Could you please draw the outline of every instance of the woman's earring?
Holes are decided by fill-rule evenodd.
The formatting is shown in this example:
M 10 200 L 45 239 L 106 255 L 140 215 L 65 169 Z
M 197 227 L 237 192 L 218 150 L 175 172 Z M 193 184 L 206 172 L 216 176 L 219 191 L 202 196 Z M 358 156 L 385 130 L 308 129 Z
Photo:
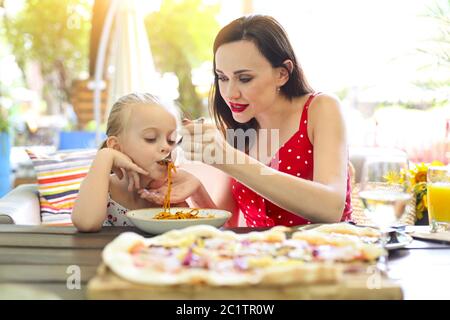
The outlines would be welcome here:
M 277 87 L 276 91 L 278 92 L 276 93 L 280 93 L 280 89 L 282 88 L 278 87 Z

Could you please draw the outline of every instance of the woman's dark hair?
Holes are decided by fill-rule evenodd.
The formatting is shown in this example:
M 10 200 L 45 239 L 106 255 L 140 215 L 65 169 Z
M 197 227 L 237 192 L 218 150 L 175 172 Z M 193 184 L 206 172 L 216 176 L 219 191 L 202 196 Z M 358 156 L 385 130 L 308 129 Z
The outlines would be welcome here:
M 296 97 L 298 97 L 314 91 L 309 85 L 297 60 L 287 35 L 282 26 L 273 17 L 262 15 L 252 15 L 239 18 L 233 21 L 220 30 L 215 39 L 213 48 L 214 58 L 213 70 L 215 78 L 210 97 L 210 110 L 214 118 L 219 129 L 225 134 L 226 129 L 242 129 L 245 131 L 248 129 L 260 129 L 255 117 L 246 123 L 240 123 L 234 120 L 231 111 L 222 97 L 219 90 L 218 78 L 215 72 L 216 66 L 215 55 L 219 47 L 225 44 L 242 40 L 247 40 L 253 42 L 261 53 L 270 63 L 274 68 L 281 67 L 287 67 L 282 63 L 287 60 L 291 60 L 293 64 L 293 68 L 290 73 L 289 80 L 280 89 L 280 93 L 290 100 Z

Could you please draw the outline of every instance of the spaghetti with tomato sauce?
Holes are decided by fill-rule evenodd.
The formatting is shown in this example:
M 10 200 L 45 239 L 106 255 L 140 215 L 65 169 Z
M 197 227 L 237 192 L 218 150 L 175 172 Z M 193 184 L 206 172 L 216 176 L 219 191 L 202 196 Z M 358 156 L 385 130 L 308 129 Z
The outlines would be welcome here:
M 199 209 L 193 207 L 190 211 L 186 212 L 180 211 L 176 211 L 173 215 L 170 211 L 170 198 L 172 183 L 172 172 L 176 172 L 176 168 L 173 162 L 169 161 L 167 164 L 168 172 L 168 189 L 164 199 L 163 206 L 163 211 L 154 216 L 154 219 L 162 219 L 166 220 L 167 219 L 171 220 L 182 219 L 195 219 L 210 218 L 214 217 L 213 215 L 203 216 L 199 216 Z

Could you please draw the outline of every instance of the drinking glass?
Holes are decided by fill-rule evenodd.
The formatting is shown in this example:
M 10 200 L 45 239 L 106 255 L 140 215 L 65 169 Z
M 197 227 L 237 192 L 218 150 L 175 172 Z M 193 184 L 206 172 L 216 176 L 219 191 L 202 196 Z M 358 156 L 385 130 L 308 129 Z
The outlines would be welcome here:
M 377 156 L 366 159 L 362 169 L 361 188 L 359 194 L 365 208 L 365 215 L 381 230 L 381 237 L 380 241 L 384 253 L 380 260 L 381 266 L 387 273 L 387 252 L 386 248 L 389 232 L 393 230 L 391 227 L 397 223 L 405 212 L 406 207 L 412 196 L 408 189 L 409 184 L 408 169 L 409 165 L 407 157 L 399 156 Z
M 427 175 L 427 197 L 429 221 L 431 228 L 431 232 L 448 231 L 450 230 L 450 166 L 440 166 L 432 167 L 434 166 L 428 168 Z

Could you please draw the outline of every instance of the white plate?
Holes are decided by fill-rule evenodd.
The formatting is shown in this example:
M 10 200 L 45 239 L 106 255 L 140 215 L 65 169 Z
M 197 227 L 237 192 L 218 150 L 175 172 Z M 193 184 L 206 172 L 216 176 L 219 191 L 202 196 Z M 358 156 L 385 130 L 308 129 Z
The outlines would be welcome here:
M 126 215 L 133 223 L 139 229 L 152 234 L 160 234 L 175 229 L 181 229 L 190 226 L 204 224 L 219 227 L 223 226 L 231 216 L 230 212 L 224 210 L 212 209 L 198 209 L 199 211 L 198 215 L 206 218 L 186 219 L 178 219 L 174 220 L 164 219 L 153 219 L 154 216 L 163 211 L 163 208 L 147 208 L 149 209 L 132 210 L 127 212 Z M 188 212 L 193 208 L 171 208 L 170 211 L 173 214 L 178 211 Z M 214 216 L 211 218 L 207 217 L 210 215 Z

